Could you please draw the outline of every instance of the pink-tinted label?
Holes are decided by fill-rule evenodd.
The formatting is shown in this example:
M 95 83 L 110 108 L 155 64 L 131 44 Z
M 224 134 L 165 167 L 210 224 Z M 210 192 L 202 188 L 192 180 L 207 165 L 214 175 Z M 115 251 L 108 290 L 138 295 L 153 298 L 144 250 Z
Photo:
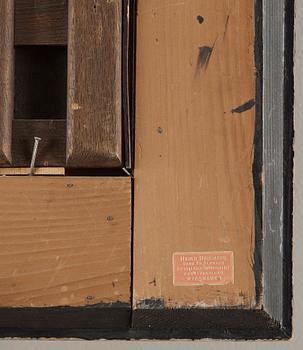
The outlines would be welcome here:
M 229 251 L 217 251 L 213 252 L 177 252 L 173 254 L 173 284 L 176 286 L 212 285 L 223 285 L 231 283 L 234 283 L 234 259 L 233 252 Z

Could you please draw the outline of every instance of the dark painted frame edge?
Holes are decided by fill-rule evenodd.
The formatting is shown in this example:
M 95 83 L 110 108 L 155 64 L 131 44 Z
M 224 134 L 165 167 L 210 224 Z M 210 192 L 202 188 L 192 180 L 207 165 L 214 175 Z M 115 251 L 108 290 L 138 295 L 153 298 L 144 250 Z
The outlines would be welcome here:
M 228 340 L 286 340 L 290 338 L 290 334 L 278 324 L 272 320 L 264 310 L 223 310 L 183 309 L 135 310 L 136 317 L 140 324 L 134 324 L 132 329 L 127 328 L 126 324 L 108 324 L 108 310 L 92 308 L 79 313 L 67 315 L 65 309 L 61 315 L 57 307 L 53 314 L 43 309 L 44 320 L 41 319 L 41 312 L 35 319 L 31 319 L 32 323 L 27 323 L 26 329 L 23 324 L 28 320 L 23 317 L 22 321 L 16 324 L 16 319 L 20 321 L 20 315 L 15 315 L 22 310 L 16 310 L 11 321 L 14 322 L 14 327 L 0 327 L 0 337 L 59 338 L 78 338 L 90 340 L 100 339 L 117 340 L 128 340 L 151 339 L 155 340 L 184 339 L 192 340 L 206 338 Z M 118 307 L 116 313 L 112 313 L 113 317 L 121 317 L 126 310 Z M 75 321 L 76 316 L 88 318 L 84 327 L 80 320 Z M 54 318 L 58 319 L 58 313 L 60 318 L 60 326 L 54 327 Z M 122 316 L 125 321 L 132 311 L 128 309 L 128 313 Z M 172 326 L 174 320 L 181 320 L 178 325 Z M 32 310 L 28 310 L 30 317 L 34 316 Z M 106 323 L 101 319 L 107 315 Z M 201 323 L 206 323 L 207 327 L 201 327 Z M 165 327 L 169 322 L 170 328 Z M 65 328 L 60 327 L 65 324 Z
M 29 336 L 36 337 L 35 332 L 39 333 L 44 332 L 46 337 L 50 337 L 48 330 L 56 331 L 61 330 L 67 333 L 72 329 L 93 329 L 116 330 L 129 328 L 131 313 L 131 305 L 127 303 L 118 302 L 109 304 L 101 303 L 103 304 L 88 305 L 84 307 L 44 307 L 34 308 L 28 307 L 4 308 L 0 308 L 0 337 L 5 337 L 6 332 L 19 336 L 20 332 L 24 334 L 24 329 L 31 329 Z
M 283 251 L 283 275 L 284 279 L 283 284 L 283 312 L 282 327 L 284 331 L 291 337 L 293 330 L 292 320 L 293 310 L 293 261 L 292 257 L 293 243 L 293 180 L 294 150 L 293 144 L 294 136 L 294 49 L 294 29 L 295 7 L 295 0 L 286 0 L 285 9 L 285 30 L 284 81 L 284 115 L 283 148 L 284 153 L 283 176 L 284 187 L 283 200 L 284 211 L 283 216 L 283 234 L 284 238 Z

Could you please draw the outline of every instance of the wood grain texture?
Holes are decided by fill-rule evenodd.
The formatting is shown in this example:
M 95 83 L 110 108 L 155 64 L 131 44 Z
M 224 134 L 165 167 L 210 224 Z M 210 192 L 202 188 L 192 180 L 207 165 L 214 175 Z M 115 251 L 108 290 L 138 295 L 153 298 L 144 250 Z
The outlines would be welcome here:
M 13 116 L 14 92 L 14 40 L 13 36 L 14 30 L 14 0 L 2 0 L 0 3 L 0 78 L 0 166 L 7 165 L 11 162 L 11 125 Z
M 43 175 L 64 176 L 65 174 L 65 168 L 61 167 L 62 168 L 54 167 L 45 167 L 39 168 L 39 167 L 34 169 L 34 175 Z M 15 168 L 11 167 L 9 168 L 0 168 L 0 175 L 11 176 L 16 176 L 21 175 L 19 176 L 29 175 L 31 170 L 30 168 Z
M 120 167 L 122 163 L 122 147 L 121 92 L 121 61 L 122 35 L 121 31 L 122 21 L 122 11 L 121 0 L 104 1 L 98 0 L 69 0 L 68 71 L 68 106 L 67 127 L 68 131 L 67 138 L 67 166 L 72 167 L 89 167 L 93 168 Z
M 67 22 L 68 18 L 67 9 L 67 0 L 15 0 L 15 45 L 67 45 Z
M 34 141 L 34 137 L 39 137 L 43 140 L 40 141 L 35 165 L 44 167 L 53 166 L 57 167 L 60 166 L 65 167 L 66 131 L 66 120 L 44 120 L 16 119 L 13 122 L 13 135 L 12 144 L 13 166 L 20 167 L 29 166 L 31 160 Z
M 30 306 L 34 307 L 67 305 L 74 306 L 83 306 L 101 303 L 130 302 L 130 282 L 131 198 L 131 189 L 130 178 L 120 178 L 26 177 L 1 177 L 0 185 L 0 306 L 23 307 Z
M 255 123 L 254 0 L 190 0 L 183 2 L 176 0 L 138 0 L 137 42 L 136 151 L 134 208 L 134 307 L 144 309 L 190 306 L 203 307 L 216 307 L 235 306 L 250 308 L 255 305 L 255 281 L 253 267 L 253 259 L 255 239 L 254 216 L 254 195 L 252 171 Z M 235 282 L 222 286 L 173 286 L 172 256 L 174 252 L 202 252 L 233 251 Z

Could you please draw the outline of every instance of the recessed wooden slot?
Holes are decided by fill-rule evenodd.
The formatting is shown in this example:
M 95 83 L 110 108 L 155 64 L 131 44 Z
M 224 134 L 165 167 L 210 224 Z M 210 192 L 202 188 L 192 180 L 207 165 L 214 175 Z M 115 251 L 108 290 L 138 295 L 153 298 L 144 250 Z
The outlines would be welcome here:
M 17 46 L 15 49 L 15 108 L 14 115 L 15 119 L 64 119 L 66 115 L 67 63 L 67 49 L 63 46 Z
M 66 120 L 35 120 L 18 119 L 13 120 L 12 135 L 12 145 L 13 165 L 17 167 L 29 166 L 31 160 L 34 136 L 38 136 L 42 138 L 40 142 L 35 165 L 38 167 L 41 166 L 65 166 L 66 128 Z
M 12 165 L 18 167 L 29 166 L 31 159 L 33 147 L 33 142 L 35 135 L 43 139 L 40 143 L 35 165 L 38 166 L 65 166 L 66 140 L 66 119 L 67 61 L 67 48 L 64 46 L 15 46 L 15 103 L 14 116 L 12 128 L 12 156 L 13 160 Z

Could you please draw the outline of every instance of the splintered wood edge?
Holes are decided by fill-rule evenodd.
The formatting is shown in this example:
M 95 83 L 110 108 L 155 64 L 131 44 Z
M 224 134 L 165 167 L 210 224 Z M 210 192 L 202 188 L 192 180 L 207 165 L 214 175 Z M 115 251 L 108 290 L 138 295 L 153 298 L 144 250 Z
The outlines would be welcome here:
M 51 175 L 64 176 L 65 174 L 65 168 L 61 167 L 40 167 L 34 169 L 34 175 Z M 0 168 L 0 176 L 12 176 L 25 175 L 29 175 L 30 173 L 30 168 Z

